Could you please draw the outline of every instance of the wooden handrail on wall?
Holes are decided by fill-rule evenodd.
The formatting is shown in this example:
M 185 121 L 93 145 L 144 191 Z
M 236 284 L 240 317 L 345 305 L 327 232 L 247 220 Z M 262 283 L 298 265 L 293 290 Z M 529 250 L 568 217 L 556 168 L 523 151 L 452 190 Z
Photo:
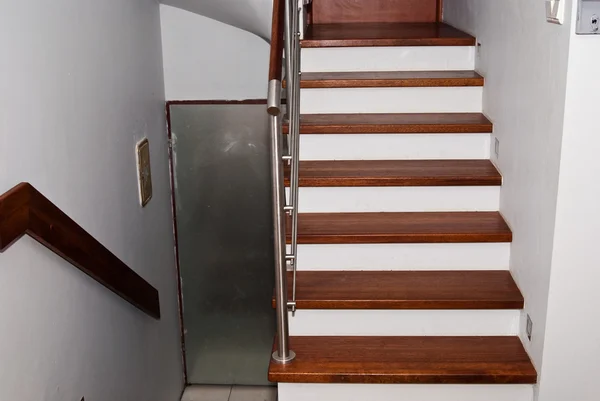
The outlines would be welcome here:
M 26 233 L 37 241 L 133 305 L 154 318 L 160 319 L 159 292 L 136 273 L 32 186 L 28 183 L 22 183 L 0 196 L 0 252 L 2 252 Z
M 284 42 L 285 5 L 284 0 L 273 0 L 272 28 L 270 53 L 269 74 L 269 81 L 274 80 L 282 81 L 283 56 Z

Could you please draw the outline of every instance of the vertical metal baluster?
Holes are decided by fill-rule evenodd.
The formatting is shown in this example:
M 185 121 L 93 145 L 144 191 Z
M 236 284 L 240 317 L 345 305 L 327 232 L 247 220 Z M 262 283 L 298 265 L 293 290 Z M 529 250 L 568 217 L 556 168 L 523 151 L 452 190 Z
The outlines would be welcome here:
M 299 20 L 301 7 L 301 3 L 297 0 L 291 0 L 293 3 L 293 33 L 294 39 L 293 43 L 294 47 L 293 70 L 294 75 L 293 86 L 293 100 L 292 104 L 293 114 L 293 121 L 292 128 L 294 145 L 293 146 L 294 152 L 292 155 L 292 173 L 291 186 L 292 202 L 294 209 L 292 219 L 292 253 L 295 257 L 292 261 L 293 265 L 292 302 L 292 311 L 295 312 L 296 308 L 296 281 L 298 261 L 297 243 L 298 229 L 298 224 L 299 172 L 299 142 L 300 136 L 299 132 L 300 126 L 300 80 L 301 76 L 300 65 L 300 31 Z
M 288 153 L 283 158 L 290 166 L 293 155 L 293 150 L 292 131 L 291 126 L 292 122 L 291 113 L 291 106 L 293 99 L 293 90 L 292 79 L 290 78 L 293 74 L 293 20 L 292 0 L 285 0 L 284 50 L 285 60 L 286 100 L 287 98 L 286 111 L 288 119 L 287 151 Z M 285 210 L 291 215 L 293 212 L 294 206 L 292 202 L 291 185 L 290 186 L 290 190 L 289 199 L 287 200 Z

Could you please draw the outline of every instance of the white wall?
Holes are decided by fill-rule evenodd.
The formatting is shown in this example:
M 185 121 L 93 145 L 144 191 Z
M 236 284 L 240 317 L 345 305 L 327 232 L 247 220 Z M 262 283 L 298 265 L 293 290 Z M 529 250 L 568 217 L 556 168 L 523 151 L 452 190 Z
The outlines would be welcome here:
M 563 138 L 553 258 L 543 363 L 540 387 L 540 401 L 561 401 L 565 400 L 594 401 L 599 400 L 598 379 L 600 352 L 600 318 L 597 310 L 600 305 L 600 292 L 598 288 L 600 281 L 600 255 L 598 251 L 598 228 L 600 224 L 600 181 L 598 177 L 598 152 L 600 148 L 600 126 L 598 122 L 598 95 L 600 91 L 599 66 L 600 60 L 600 36 L 580 36 L 572 34 L 569 61 L 566 104 L 565 127 Z
M 242 29 L 255 34 L 266 40 L 270 40 L 273 0 L 161 0 L 161 3 L 183 9 Z
M 267 89 L 269 54 L 269 44 L 257 36 L 226 24 L 171 6 L 161 5 L 160 9 L 161 17 L 166 100 L 236 100 L 266 98 Z
M 524 341 L 537 367 L 541 366 L 552 252 L 565 96 L 570 19 L 562 26 L 545 23 L 545 1 L 502 0 L 445 0 L 444 21 L 476 36 L 482 45 L 477 61 L 477 69 L 485 76 L 484 99 L 484 112 L 494 124 L 494 134 L 500 141 L 500 157 L 492 156 L 504 177 L 500 210 L 515 234 L 511 250 L 511 270 L 525 297 L 525 311 L 530 313 L 534 324 L 532 342 Z
M 27 180 L 160 291 L 162 319 L 156 322 L 28 237 L 23 238 L 0 256 L 0 400 L 79 401 L 83 395 L 87 401 L 177 401 L 183 385 L 179 336 L 164 106 L 159 6 L 155 0 L 30 0 L 26 1 L 0 0 L 0 67 L 0 194 L 21 181 Z M 154 198 L 143 210 L 138 203 L 134 149 L 136 142 L 145 137 L 150 140 Z

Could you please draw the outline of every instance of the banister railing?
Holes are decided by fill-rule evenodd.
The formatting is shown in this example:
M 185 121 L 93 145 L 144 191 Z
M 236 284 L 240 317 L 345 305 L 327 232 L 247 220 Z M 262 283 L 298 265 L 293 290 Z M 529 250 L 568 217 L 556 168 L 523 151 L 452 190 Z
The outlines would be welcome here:
M 288 307 L 295 312 L 297 255 L 298 209 L 300 104 L 300 15 L 304 1 L 300 0 L 273 0 L 273 16 L 268 89 L 267 110 L 270 116 L 272 188 L 275 266 L 275 283 L 277 326 L 277 349 L 273 354 L 273 359 L 280 363 L 287 363 L 293 360 L 295 356 L 289 345 Z M 284 155 L 283 151 L 282 114 L 282 74 L 284 53 L 285 57 L 286 107 L 287 121 L 289 125 L 287 147 L 288 153 Z M 283 163 L 290 164 L 290 191 L 287 200 L 284 184 Z M 292 300 L 288 301 L 287 272 L 288 263 L 293 271 L 292 278 Z M 290 253 L 285 243 L 288 233 L 291 238 Z M 290 218 L 292 229 L 286 230 L 287 214 Z
M 160 308 L 158 291 L 137 274 L 49 200 L 28 183 L 21 183 L 0 196 L 0 252 L 4 251 L 25 234 L 27 234 L 46 247 L 139 309 L 156 319 L 160 319 Z

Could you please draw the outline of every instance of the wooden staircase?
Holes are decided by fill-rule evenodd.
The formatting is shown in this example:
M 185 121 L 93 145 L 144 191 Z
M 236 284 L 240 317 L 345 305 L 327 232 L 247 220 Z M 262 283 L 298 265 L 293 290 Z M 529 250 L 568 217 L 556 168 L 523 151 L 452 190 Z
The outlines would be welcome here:
M 328 400 L 493 401 L 532 401 L 537 374 L 518 336 L 524 299 L 508 269 L 509 251 L 512 233 L 499 211 L 499 193 L 503 178 L 489 159 L 492 124 L 481 112 L 483 79 L 474 69 L 475 38 L 441 23 L 364 23 L 312 24 L 302 42 L 302 71 L 298 256 L 296 313 L 290 315 L 291 348 L 297 355 L 291 364 L 270 363 L 269 380 L 279 383 L 280 401 Z M 288 279 L 290 297 L 293 276 Z

